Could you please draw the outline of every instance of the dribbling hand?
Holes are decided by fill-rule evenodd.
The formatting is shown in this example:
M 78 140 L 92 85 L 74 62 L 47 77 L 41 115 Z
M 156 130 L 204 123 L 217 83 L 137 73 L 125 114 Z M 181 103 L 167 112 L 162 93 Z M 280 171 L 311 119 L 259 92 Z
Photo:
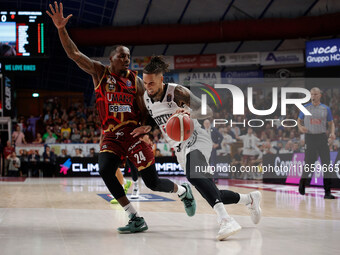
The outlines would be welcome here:
M 60 2 L 58 7 L 58 3 L 56 1 L 54 2 L 55 8 L 53 8 L 52 4 L 49 4 L 49 5 L 51 12 L 47 11 L 46 12 L 51 18 L 53 22 L 57 29 L 60 29 L 65 27 L 68 21 L 73 15 L 71 14 L 64 18 L 63 13 L 63 4 L 61 3 Z
M 181 114 L 179 113 L 184 114 L 188 114 L 186 115 L 190 116 L 190 111 L 186 109 L 180 108 L 176 110 L 174 114 Z

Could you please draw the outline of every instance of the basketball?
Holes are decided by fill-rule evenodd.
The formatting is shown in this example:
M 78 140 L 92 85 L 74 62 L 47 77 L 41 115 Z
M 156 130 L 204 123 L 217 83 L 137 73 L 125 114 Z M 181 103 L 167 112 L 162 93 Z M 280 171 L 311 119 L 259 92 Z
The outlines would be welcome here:
M 182 142 L 186 140 L 190 137 L 193 132 L 194 128 L 194 124 L 192 119 L 186 114 L 175 114 L 171 116 L 167 122 L 166 129 L 166 131 L 169 137 L 173 140 L 177 141 Z

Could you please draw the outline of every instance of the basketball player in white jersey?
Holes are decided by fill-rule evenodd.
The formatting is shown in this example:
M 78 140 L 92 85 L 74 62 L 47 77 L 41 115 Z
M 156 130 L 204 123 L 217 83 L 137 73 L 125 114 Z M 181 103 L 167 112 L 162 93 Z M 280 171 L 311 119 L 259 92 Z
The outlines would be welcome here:
M 212 116 L 212 111 L 209 107 L 209 114 L 203 116 L 200 114 L 201 103 L 200 99 L 195 96 L 186 88 L 180 85 L 171 83 L 167 84 L 163 84 L 163 74 L 168 71 L 168 66 L 161 57 L 153 57 L 150 63 L 143 69 L 143 77 L 145 89 L 144 98 L 145 103 L 150 115 L 155 121 L 160 128 L 166 140 L 175 150 L 178 161 L 186 173 L 187 178 L 191 183 L 207 201 L 217 214 L 220 229 L 217 236 L 217 240 L 222 240 L 239 231 L 241 227 L 233 218 L 229 216 L 223 204 L 228 204 L 237 203 L 247 205 L 250 210 L 252 221 L 256 224 L 260 221 L 261 215 L 260 200 L 261 202 L 261 193 L 257 191 L 246 194 L 240 194 L 227 190 L 219 190 L 216 186 L 212 179 L 205 174 L 190 173 L 190 166 L 208 166 L 209 159 L 212 148 L 212 142 L 210 137 L 201 127 L 197 119 L 205 119 Z M 166 133 L 165 128 L 167 121 L 173 113 L 185 113 L 189 115 L 194 122 L 194 131 L 190 138 L 183 142 L 177 142 L 170 139 Z M 139 135 L 137 132 L 133 134 Z

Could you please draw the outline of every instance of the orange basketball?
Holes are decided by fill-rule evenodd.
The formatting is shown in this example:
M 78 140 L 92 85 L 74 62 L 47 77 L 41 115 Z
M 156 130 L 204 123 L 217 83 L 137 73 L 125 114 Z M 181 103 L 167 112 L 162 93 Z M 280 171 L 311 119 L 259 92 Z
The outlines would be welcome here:
M 175 114 L 171 116 L 167 122 L 166 129 L 166 131 L 169 137 L 173 140 L 177 141 L 182 142 L 186 140 L 190 137 L 193 132 L 194 128 L 194 124 L 192 119 L 186 114 L 185 114 L 179 113 L 181 114 Z

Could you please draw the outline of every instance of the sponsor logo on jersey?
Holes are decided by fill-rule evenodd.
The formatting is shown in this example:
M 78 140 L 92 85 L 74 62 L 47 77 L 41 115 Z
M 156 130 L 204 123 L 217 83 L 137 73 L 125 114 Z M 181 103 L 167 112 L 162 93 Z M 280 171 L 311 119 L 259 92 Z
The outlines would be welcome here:
M 321 125 L 322 122 L 321 119 L 315 119 L 311 118 L 310 120 L 310 124 L 315 125 Z
M 133 95 L 121 92 L 106 92 L 106 97 L 109 102 L 111 102 L 121 104 L 131 104 L 132 106 L 133 99 Z
M 131 112 L 131 106 L 127 105 L 109 105 L 109 112 Z
M 108 74 L 106 82 L 108 85 L 108 89 L 110 90 L 114 90 L 116 82 L 116 80 L 113 76 L 109 75 Z
M 154 118 L 154 119 L 158 126 L 165 124 L 167 121 L 172 115 L 173 114 L 165 114 L 155 117 Z
M 140 140 L 138 141 L 134 144 L 128 148 L 128 151 L 130 151 L 134 149 L 138 144 L 141 144 L 141 141 Z
M 132 82 L 129 80 L 128 79 L 126 83 L 127 87 L 131 87 L 132 86 Z

